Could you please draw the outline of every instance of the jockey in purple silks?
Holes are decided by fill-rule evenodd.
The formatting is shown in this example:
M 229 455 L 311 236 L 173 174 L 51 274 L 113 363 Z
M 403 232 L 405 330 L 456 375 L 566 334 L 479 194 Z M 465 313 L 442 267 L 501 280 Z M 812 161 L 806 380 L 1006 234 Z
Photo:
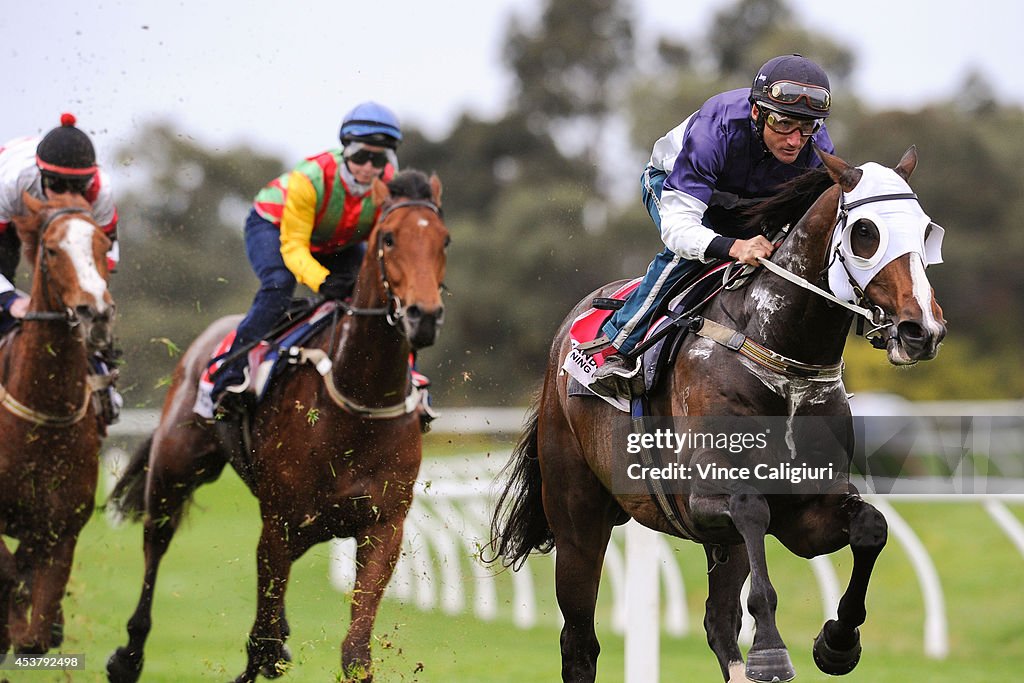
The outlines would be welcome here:
M 758 265 L 757 258 L 770 256 L 774 246 L 765 236 L 747 229 L 740 213 L 743 208 L 773 195 L 779 185 L 822 163 L 807 141 L 832 154 L 834 146 L 823 123 L 831 108 L 829 79 L 821 67 L 800 55 L 785 55 L 771 59 L 760 68 L 750 87 L 725 92 L 708 99 L 699 110 L 657 141 L 641 179 L 642 198 L 660 233 L 666 248 L 653 259 L 640 285 L 602 327 L 603 334 L 589 350 L 593 353 L 612 346 L 615 350 L 596 371 L 591 389 L 604 395 L 636 395 L 643 392 L 643 379 L 639 359 L 631 354 L 644 336 L 656 312 L 673 285 L 711 261 L 731 259 L 747 265 Z

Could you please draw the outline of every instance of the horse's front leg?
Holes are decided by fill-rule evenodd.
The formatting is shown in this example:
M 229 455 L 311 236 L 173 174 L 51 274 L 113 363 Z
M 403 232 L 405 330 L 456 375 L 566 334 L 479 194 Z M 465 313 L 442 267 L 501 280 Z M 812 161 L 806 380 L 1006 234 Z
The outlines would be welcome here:
M 770 511 L 767 499 L 763 494 L 753 491 L 732 493 L 728 500 L 728 512 L 732 523 L 743 539 L 750 568 L 751 586 L 747 605 L 756 625 L 755 637 L 747 658 L 746 675 L 749 680 L 768 683 L 793 680 L 795 673 L 788 652 L 776 625 L 777 594 L 769 579 L 764 540 L 770 521 Z
M 265 515 L 257 551 L 258 587 L 256 618 L 247 643 L 247 665 L 245 671 L 236 679 L 236 683 L 252 683 L 261 674 L 268 678 L 276 678 L 286 672 L 292 657 L 284 644 L 287 633 L 284 617 L 284 601 L 294 553 L 289 542 L 289 529 L 286 522 L 272 515 Z
M 11 642 L 9 631 L 9 619 L 14 591 L 18 578 L 18 574 L 14 556 L 10 551 L 2 537 L 0 537 L 0 655 L 6 654 L 10 648 Z
M 858 627 L 863 624 L 866 618 L 865 598 L 870 577 L 876 560 L 887 542 L 887 524 L 883 515 L 874 507 L 855 494 L 845 497 L 840 508 L 839 523 L 845 523 L 849 531 L 849 540 L 854 560 L 850 582 L 838 606 L 837 619 L 826 622 L 814 643 L 813 651 L 815 663 L 822 672 L 832 675 L 843 675 L 853 670 L 859 661 L 861 649 Z
M 749 573 L 747 553 L 743 545 L 728 546 L 714 545 L 704 545 L 707 558 L 709 591 L 706 606 L 704 625 L 709 645 L 717 657 L 726 683 L 739 683 L 745 680 L 743 656 L 737 643 L 742 622 L 741 588 Z
M 342 673 L 345 681 L 369 682 L 373 680 L 370 642 L 379 605 L 399 557 L 403 535 L 402 528 L 404 515 L 400 519 L 368 528 L 358 540 L 357 559 L 357 569 L 351 607 L 351 624 L 342 645 L 341 654 Z
M 31 617 L 28 623 L 11 624 L 11 638 L 15 653 L 40 654 L 47 652 L 52 645 L 55 624 L 59 623 L 61 612 L 61 604 L 71 572 L 74 551 L 78 534 L 70 534 L 58 540 L 47 553 L 31 553 L 31 582 L 30 595 Z

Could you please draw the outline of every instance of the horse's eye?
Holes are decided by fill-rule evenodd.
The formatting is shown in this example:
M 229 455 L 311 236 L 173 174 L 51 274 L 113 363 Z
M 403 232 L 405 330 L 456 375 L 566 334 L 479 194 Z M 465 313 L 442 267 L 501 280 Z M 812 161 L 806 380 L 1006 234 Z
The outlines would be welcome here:
M 450 236 L 446 236 L 443 245 L 446 250 L 449 247 L 451 240 Z
M 382 235 L 382 244 L 389 248 L 393 247 L 395 242 L 394 238 L 394 234 L 390 232 L 387 232 Z

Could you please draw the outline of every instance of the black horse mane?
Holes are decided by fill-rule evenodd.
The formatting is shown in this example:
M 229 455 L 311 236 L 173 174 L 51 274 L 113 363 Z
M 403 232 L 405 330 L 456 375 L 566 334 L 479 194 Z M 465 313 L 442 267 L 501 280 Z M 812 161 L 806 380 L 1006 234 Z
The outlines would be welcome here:
M 387 184 L 392 197 L 416 200 L 423 199 L 432 200 L 432 190 L 428 176 L 422 170 L 408 169 L 400 172 Z
M 744 211 L 744 221 L 749 228 L 761 228 L 768 227 L 773 230 L 789 224 L 796 224 L 824 191 L 835 183 L 824 168 L 810 170 L 779 186 L 777 194 L 770 198 L 758 203 Z

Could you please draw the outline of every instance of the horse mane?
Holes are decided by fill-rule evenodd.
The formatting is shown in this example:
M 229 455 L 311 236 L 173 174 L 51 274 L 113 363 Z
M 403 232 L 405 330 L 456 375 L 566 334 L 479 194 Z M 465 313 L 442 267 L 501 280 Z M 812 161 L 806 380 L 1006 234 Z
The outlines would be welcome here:
M 743 214 L 745 224 L 750 228 L 769 227 L 773 229 L 795 224 L 824 192 L 835 183 L 824 168 L 818 168 L 809 170 L 797 177 L 779 186 L 777 194 L 744 210 Z
M 415 200 L 432 200 L 432 190 L 428 176 L 424 172 L 414 169 L 408 169 L 400 172 L 388 183 L 388 188 L 393 198 L 401 198 Z

